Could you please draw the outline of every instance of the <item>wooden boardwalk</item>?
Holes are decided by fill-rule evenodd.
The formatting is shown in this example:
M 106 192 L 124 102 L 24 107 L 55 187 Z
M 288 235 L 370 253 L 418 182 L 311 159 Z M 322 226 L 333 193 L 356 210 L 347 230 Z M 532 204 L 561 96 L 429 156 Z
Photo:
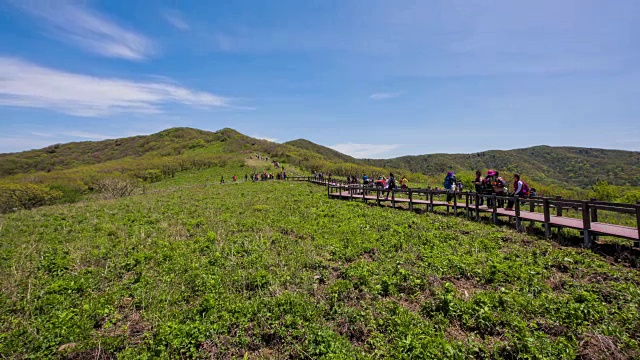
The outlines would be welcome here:
M 603 202 L 592 199 L 588 201 L 541 197 L 521 198 L 464 192 L 458 194 L 451 203 L 434 200 L 434 196 L 446 194 L 444 190 L 420 189 L 399 189 L 388 191 L 356 184 L 347 185 L 334 181 L 320 180 L 309 177 L 294 177 L 287 180 L 306 181 L 327 187 L 328 198 L 359 200 L 367 202 L 372 201 L 379 205 L 388 204 L 395 208 L 402 204 L 408 205 L 408 209 L 412 211 L 417 207 L 423 207 L 427 211 L 432 211 L 437 207 L 445 207 L 448 214 L 451 210 L 457 216 L 461 211 L 469 219 L 480 220 L 480 213 L 490 213 L 495 224 L 500 217 L 506 218 L 510 221 L 515 220 L 516 228 L 519 232 L 524 228 L 523 222 L 542 223 L 546 236 L 550 236 L 552 227 L 575 229 L 582 232 L 585 247 L 590 247 L 599 236 L 609 236 L 633 240 L 635 246 L 640 246 L 640 204 L 630 204 Z M 621 214 L 636 215 L 636 227 L 597 222 L 599 210 Z M 496 205 L 500 202 L 514 201 L 514 210 L 508 211 Z M 582 214 L 581 218 L 563 216 L 568 209 L 576 210 Z M 481 198 L 490 206 L 484 205 L 480 206 Z M 535 212 L 536 207 L 543 212 Z

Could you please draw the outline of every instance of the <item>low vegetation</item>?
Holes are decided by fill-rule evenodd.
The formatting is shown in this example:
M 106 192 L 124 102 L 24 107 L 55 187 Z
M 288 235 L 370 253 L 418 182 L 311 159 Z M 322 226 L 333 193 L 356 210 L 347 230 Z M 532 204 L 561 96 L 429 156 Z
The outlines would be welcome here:
M 0 216 L 0 354 L 7 358 L 96 358 L 276 358 L 542 358 L 557 359 L 636 358 L 640 356 L 640 275 L 636 270 L 609 261 L 591 251 L 559 245 L 501 228 L 434 214 L 420 214 L 368 206 L 360 202 L 328 200 L 324 188 L 305 183 L 271 182 L 213 185 L 207 178 L 236 171 L 225 167 L 181 173 L 159 183 L 145 195 L 47 207 Z

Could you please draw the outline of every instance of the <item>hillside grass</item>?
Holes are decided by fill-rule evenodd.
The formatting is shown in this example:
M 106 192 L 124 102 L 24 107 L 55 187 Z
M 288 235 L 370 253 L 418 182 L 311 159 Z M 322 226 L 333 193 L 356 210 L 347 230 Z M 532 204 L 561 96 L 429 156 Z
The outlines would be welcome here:
M 498 227 L 435 214 L 419 214 L 370 206 L 357 202 L 328 200 L 324 188 L 305 183 L 264 182 L 218 185 L 207 180 L 242 170 L 242 166 L 183 172 L 155 186 L 149 193 L 115 200 L 89 201 L 0 215 L 0 354 L 8 358 L 89 357 L 150 358 L 533 358 L 631 358 L 640 356 L 640 273 L 609 261 L 587 250 L 566 247 Z

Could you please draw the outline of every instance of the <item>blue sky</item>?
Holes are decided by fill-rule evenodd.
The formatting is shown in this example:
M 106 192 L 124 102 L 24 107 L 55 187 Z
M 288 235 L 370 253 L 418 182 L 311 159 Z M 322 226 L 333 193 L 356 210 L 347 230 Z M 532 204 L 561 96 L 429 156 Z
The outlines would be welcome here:
M 302 137 L 358 157 L 390 157 L 408 154 L 470 152 L 491 149 L 508 149 L 544 144 L 640 150 L 640 21 L 640 0 L 599 1 L 579 0 L 547 1 L 374 1 L 119 1 L 0 0 L 0 153 L 43 147 L 54 143 L 93 140 L 153 133 L 169 127 L 186 126 L 209 130 L 230 127 L 252 136 L 283 142 Z

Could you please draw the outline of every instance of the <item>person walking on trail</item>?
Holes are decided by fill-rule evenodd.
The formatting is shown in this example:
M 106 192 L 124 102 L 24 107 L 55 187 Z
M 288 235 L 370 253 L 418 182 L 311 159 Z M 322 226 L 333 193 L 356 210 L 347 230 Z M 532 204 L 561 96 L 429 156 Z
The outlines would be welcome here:
M 385 196 L 385 200 L 388 199 L 388 194 L 396 188 L 396 184 L 394 175 L 395 174 L 391 173 L 389 175 L 389 179 L 386 182 L 387 188 L 387 192 Z
M 478 194 L 483 194 L 484 192 L 484 184 L 482 176 L 482 174 L 479 170 L 477 171 L 476 172 L 476 177 L 474 181 L 475 191 Z M 484 199 L 481 195 L 478 198 L 478 205 L 481 206 L 484 204 Z
M 224 184 L 224 177 L 222 176 L 221 175 L 220 184 Z
M 507 196 L 508 190 L 507 185 L 507 181 L 499 175 L 499 174 L 496 170 L 495 174 L 496 180 L 494 187 L 494 190 L 496 194 L 496 196 Z M 504 199 L 498 199 L 497 202 L 497 206 L 500 207 L 504 207 Z
M 408 190 L 408 182 L 409 182 L 407 178 L 405 177 L 407 176 L 403 176 L 403 178 L 401 180 L 401 188 L 406 190 L 407 188 Z
M 521 180 L 520 174 L 514 174 L 514 188 L 515 190 L 512 196 L 521 198 L 529 196 L 529 186 L 525 182 Z M 514 199 L 509 199 L 506 210 L 511 211 L 513 210 L 514 203 Z
M 483 183 L 484 192 L 486 195 L 490 195 L 494 194 L 494 186 L 496 182 L 496 176 L 497 172 L 494 170 L 488 170 L 487 175 L 484 180 Z M 491 198 L 487 198 L 487 207 L 492 209 L 493 205 L 493 199 Z
M 456 178 L 454 172 L 448 172 L 444 180 L 444 189 L 447 191 L 447 195 L 446 199 L 447 203 L 451 203 L 452 200 L 455 195 Z
M 248 180 L 248 174 L 245 174 L 245 182 L 249 181 Z
M 232 179 L 232 183 L 233 181 L 235 183 L 237 180 L 237 176 L 235 175 L 233 175 Z

